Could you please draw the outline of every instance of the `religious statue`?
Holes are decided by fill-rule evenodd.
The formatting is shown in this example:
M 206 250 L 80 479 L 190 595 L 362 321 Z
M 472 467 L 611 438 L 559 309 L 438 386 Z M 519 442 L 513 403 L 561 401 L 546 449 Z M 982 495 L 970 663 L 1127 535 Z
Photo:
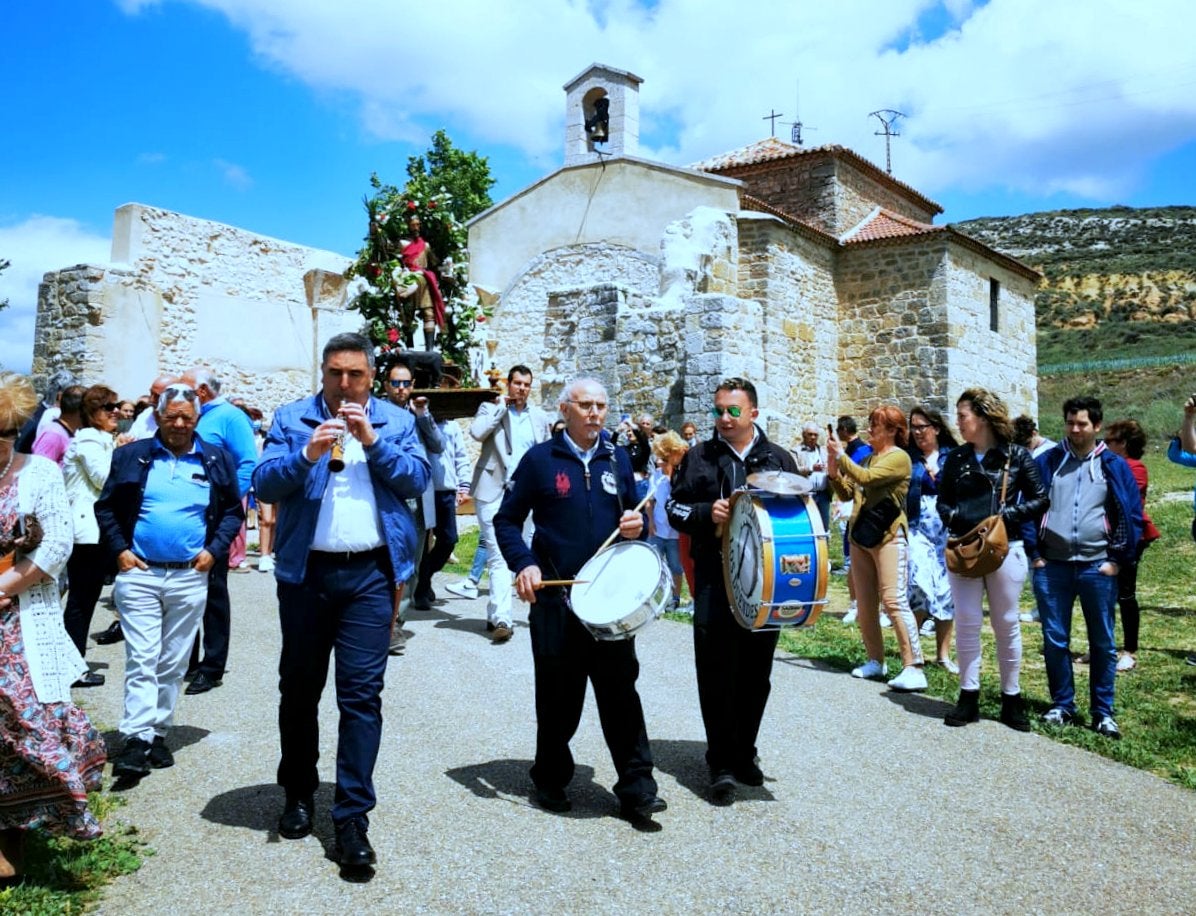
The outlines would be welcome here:
M 418 216 L 413 215 L 408 222 L 408 238 L 399 240 L 400 256 L 407 271 L 411 272 L 411 284 L 397 286 L 395 294 L 397 300 L 411 299 L 413 321 L 422 318 L 425 346 L 425 350 L 431 351 L 435 348 L 437 331 L 445 327 L 445 307 L 436 268 L 440 268 L 440 275 L 448 277 L 452 276 L 452 260 L 446 258 L 442 263 L 421 235 L 421 222 Z

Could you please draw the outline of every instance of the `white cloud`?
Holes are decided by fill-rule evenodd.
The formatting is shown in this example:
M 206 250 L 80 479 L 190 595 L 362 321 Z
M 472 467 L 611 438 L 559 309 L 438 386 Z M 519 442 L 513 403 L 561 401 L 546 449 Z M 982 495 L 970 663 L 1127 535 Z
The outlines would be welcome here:
M 46 272 L 82 263 L 107 263 L 110 257 L 111 239 L 96 235 L 75 220 L 34 214 L 16 225 L 0 225 L 0 259 L 11 260 L 11 266 L 0 275 L 0 300 L 8 298 L 10 307 L 0 312 L 0 324 L 6 329 L 0 336 L 0 364 L 12 371 L 29 372 L 31 367 L 38 288 Z
M 239 191 L 245 191 L 253 187 L 253 180 L 246 169 L 239 165 L 217 158 L 212 163 L 221 174 L 225 182 L 231 187 Z
M 459 125 L 482 143 L 505 143 L 539 159 L 562 149 L 563 83 L 595 60 L 632 71 L 646 79 L 641 91 L 641 125 L 646 136 L 666 136 L 644 153 L 682 164 L 746 144 L 767 134 L 761 115 L 776 107 L 791 121 L 798 80 L 808 144 L 839 143 L 883 164 L 884 144 L 870 111 L 889 107 L 906 112 L 893 147 L 894 173 L 928 193 L 1001 187 L 1040 192 L 1057 188 L 1112 199 L 1133 186 L 1150 160 L 1196 137 L 1196 63 L 1189 52 L 1189 0 L 1158 0 L 1133 5 L 1122 0 L 988 0 L 845 0 L 834 5 L 801 0 L 761 0 L 738 7 L 714 0 L 662 0 L 649 8 L 632 0 L 509 0 L 500 4 L 470 0 L 421 4 L 374 0 L 336 3 L 296 3 L 291 0 L 191 0 L 222 13 L 247 35 L 261 61 L 318 89 L 349 91 L 359 99 L 365 128 L 383 138 L 423 141 L 439 126 Z M 133 14 L 156 0 L 117 0 Z M 927 39 L 927 26 L 943 33 Z

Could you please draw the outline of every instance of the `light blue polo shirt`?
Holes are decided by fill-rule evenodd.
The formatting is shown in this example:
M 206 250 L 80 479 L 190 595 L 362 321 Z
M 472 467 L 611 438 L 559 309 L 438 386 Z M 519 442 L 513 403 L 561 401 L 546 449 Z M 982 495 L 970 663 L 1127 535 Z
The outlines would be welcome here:
M 205 546 L 206 538 L 205 514 L 210 500 L 210 485 L 199 444 L 194 441 L 191 451 L 177 458 L 155 437 L 151 464 L 132 541 L 132 552 L 147 561 L 163 563 L 187 562 L 195 558 Z

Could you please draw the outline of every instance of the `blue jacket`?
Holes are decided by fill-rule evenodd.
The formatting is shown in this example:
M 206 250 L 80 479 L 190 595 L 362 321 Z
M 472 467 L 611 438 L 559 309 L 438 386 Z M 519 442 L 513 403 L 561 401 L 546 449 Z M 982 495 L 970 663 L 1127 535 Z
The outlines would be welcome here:
M 1191 468 L 1196 467 L 1196 454 L 1184 451 L 1178 438 L 1173 438 L 1169 444 L 1167 456 L 1170 462 Z M 1196 489 L 1194 489 L 1194 496 L 1193 501 L 1194 509 L 1196 509 Z
M 1137 484 L 1127 462 L 1107 448 L 1100 448 L 1098 456 L 1107 485 L 1106 507 L 1107 553 L 1111 561 L 1124 565 L 1134 560 L 1143 528 L 1142 503 Z M 1061 442 L 1035 459 L 1045 488 L 1049 496 L 1055 472 L 1062 464 L 1067 454 L 1066 446 Z M 1023 525 L 1024 544 L 1027 555 L 1031 562 L 1040 558 L 1038 536 L 1046 524 L 1052 507 L 1040 520 L 1038 525 L 1028 524 Z
M 588 482 L 584 464 L 564 439 L 564 431 L 554 434 L 550 440 L 535 445 L 522 457 L 494 520 L 496 538 L 506 563 L 517 574 L 533 564 L 541 568 L 544 578 L 572 578 L 617 526 L 624 510 L 636 507 L 635 480 L 627 452 L 603 436 L 589 467 Z M 522 538 L 522 528 L 528 513 L 532 513 L 536 530 L 530 550 Z
M 136 441 L 117 448 L 113 453 L 111 469 L 102 492 L 95 506 L 95 512 L 103 543 L 113 558 L 131 547 L 154 451 L 160 445 L 160 436 L 156 434 L 151 438 Z M 238 533 L 244 517 L 234 459 L 227 451 L 205 441 L 197 435 L 195 439 L 203 452 L 203 462 L 208 471 L 209 487 L 209 503 L 204 516 L 206 524 L 205 549 L 219 560 L 226 558 L 232 541 Z
M 911 479 L 906 499 L 906 515 L 911 528 L 921 516 L 921 497 L 924 488 L 933 488 L 937 494 L 937 481 L 952 450 L 950 446 L 939 448 L 935 479 L 930 479 L 922 451 L 915 446 L 909 450 L 912 466 Z
M 264 502 L 278 504 L 278 515 L 275 530 L 275 575 L 279 581 L 294 584 L 302 583 L 324 492 L 330 476 L 327 453 L 313 464 L 302 453 L 316 428 L 330 418 L 321 391 L 312 396 L 280 407 L 275 413 L 261 458 L 252 478 L 256 495 Z M 370 421 L 379 439 L 365 452 L 396 585 L 407 580 L 413 571 L 417 537 L 415 522 L 404 500 L 418 497 L 430 481 L 430 467 L 417 434 L 413 414 L 372 396 L 366 406 Z

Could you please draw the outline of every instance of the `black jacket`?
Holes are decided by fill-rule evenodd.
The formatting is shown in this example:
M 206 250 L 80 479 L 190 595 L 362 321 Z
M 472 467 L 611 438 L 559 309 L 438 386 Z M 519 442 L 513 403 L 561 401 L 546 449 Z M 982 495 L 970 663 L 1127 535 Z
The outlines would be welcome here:
M 955 536 L 965 534 L 986 518 L 996 513 L 1000 504 L 1002 480 L 1007 454 L 1010 462 L 1005 504 L 1002 514 L 1010 540 L 1020 539 L 1022 523 L 1041 517 L 1050 504 L 1037 466 L 1027 449 L 1017 444 L 998 445 L 986 452 L 980 465 L 975 459 L 975 450 L 971 444 L 965 443 L 949 454 L 939 477 L 937 508 L 949 533 Z
M 670 525 L 691 537 L 691 555 L 695 561 L 711 560 L 720 565 L 722 538 L 716 535 L 712 514 L 713 503 L 720 498 L 727 498 L 736 490 L 746 486 L 746 476 L 760 471 L 779 470 L 797 473 L 797 464 L 789 451 L 769 441 L 762 430 L 758 430 L 758 438 L 743 463 L 717 433 L 686 453 L 672 480 L 671 494 L 666 506 Z

